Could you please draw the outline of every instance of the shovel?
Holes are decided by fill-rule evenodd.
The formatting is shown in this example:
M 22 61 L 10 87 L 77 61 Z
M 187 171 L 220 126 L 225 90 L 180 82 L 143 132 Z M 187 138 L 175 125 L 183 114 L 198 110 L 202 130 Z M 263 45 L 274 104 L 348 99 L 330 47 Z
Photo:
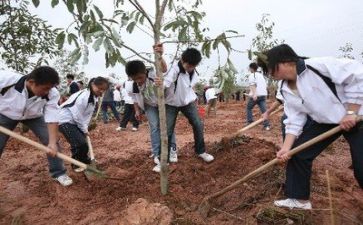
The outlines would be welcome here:
M 90 165 L 94 167 L 96 167 L 96 162 L 95 158 L 92 144 L 89 136 L 87 134 L 86 138 L 89 150 L 90 157 L 91 161 L 91 164 Z
M 104 177 L 106 176 L 104 172 L 97 169 L 93 167 L 83 163 L 68 156 L 59 152 L 57 152 L 56 157 L 75 165 L 80 167 L 93 174 L 99 177 Z M 0 132 L 19 140 L 32 146 L 45 152 L 47 152 L 51 149 L 43 145 L 23 136 L 16 133 L 8 129 L 1 126 L 0 127 Z
M 262 123 L 264 120 L 265 119 L 261 118 L 256 121 L 244 127 L 233 134 L 229 136 L 222 138 L 222 144 L 227 148 L 229 148 L 231 144 L 232 140 L 240 135 L 244 132 Z M 272 112 L 270 115 L 271 116 L 277 113 L 283 109 L 283 106 L 279 106 L 279 108 Z
M 276 164 L 281 160 L 276 158 L 255 170 L 251 172 L 242 178 L 236 181 L 230 185 L 223 189 L 217 192 L 207 196 L 204 198 L 198 208 L 199 213 L 204 217 L 207 217 L 211 207 L 210 202 L 211 200 L 216 198 L 232 190 L 242 183 L 256 176 L 261 174 L 271 167 Z M 292 156 L 313 145 L 343 130 L 338 126 L 326 132 L 300 145 L 294 148 L 288 152 L 288 156 Z M 362 117 L 361 116 L 357 118 L 357 121 L 361 121 Z

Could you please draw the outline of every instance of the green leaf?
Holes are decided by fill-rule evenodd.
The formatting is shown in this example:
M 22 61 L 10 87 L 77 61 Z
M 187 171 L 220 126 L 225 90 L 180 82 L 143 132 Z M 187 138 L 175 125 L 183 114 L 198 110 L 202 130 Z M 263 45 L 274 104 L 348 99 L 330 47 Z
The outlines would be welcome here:
M 85 9 L 83 9 L 83 4 L 84 0 L 77 0 L 76 2 L 77 10 L 80 16 L 82 17 L 84 12 L 85 12 Z
M 63 30 L 62 32 L 58 34 L 55 40 L 55 43 L 58 44 L 58 48 L 60 49 L 64 47 L 63 46 L 65 39 L 65 34 Z
M 73 0 L 67 0 L 67 5 L 68 11 L 73 13 L 74 9 Z
M 103 18 L 103 14 L 101 10 L 95 5 L 94 6 L 94 10 L 95 8 L 97 15 L 98 13 L 99 18 L 102 19 Z
M 93 46 L 92 46 L 95 51 L 99 51 L 100 47 L 103 42 L 103 37 L 98 38 L 94 43 Z
M 118 47 L 122 47 L 121 43 L 120 45 L 121 39 L 121 38 L 115 28 L 112 28 L 112 30 L 111 37 L 114 44 Z
M 144 22 L 145 17 L 142 15 L 139 20 L 140 24 L 143 24 Z
M 91 21 L 87 21 L 83 23 L 80 28 L 79 31 L 81 33 L 87 32 L 88 28 L 91 23 Z
M 132 33 L 136 25 L 136 23 L 137 22 L 133 21 L 130 23 L 129 24 L 126 28 L 126 30 L 130 33 Z
M 238 32 L 234 30 L 228 30 L 224 32 L 232 33 L 237 34 L 238 34 Z
M 178 39 L 179 41 L 183 41 L 187 40 L 187 28 L 189 27 L 183 27 L 180 31 L 178 35 Z
M 39 0 L 32 0 L 33 5 L 36 7 L 38 7 L 40 2 Z
M 67 38 L 68 40 L 68 44 L 71 45 L 72 41 L 76 42 L 77 40 L 77 36 L 72 33 L 70 33 L 70 35 L 69 33 Z
M 105 38 L 103 42 L 103 45 L 107 53 L 112 54 L 113 52 L 113 48 L 111 43 L 109 39 L 107 38 Z
M 59 0 L 52 0 L 51 5 L 52 9 L 53 8 L 57 5 L 59 4 Z
M 81 55 L 81 53 L 80 48 L 75 49 L 74 52 L 73 50 L 69 56 L 69 62 L 72 66 L 73 65 L 80 59 Z

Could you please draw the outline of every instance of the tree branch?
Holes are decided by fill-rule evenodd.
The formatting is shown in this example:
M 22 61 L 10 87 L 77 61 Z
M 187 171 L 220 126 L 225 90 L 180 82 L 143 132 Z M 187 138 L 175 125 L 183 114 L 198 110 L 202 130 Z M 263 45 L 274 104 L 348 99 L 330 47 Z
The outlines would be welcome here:
M 131 1 L 133 0 L 129 0 L 129 1 L 137 10 L 143 14 L 143 16 L 147 19 L 151 26 L 154 31 L 155 29 L 155 28 L 153 23 L 150 17 L 149 16 L 143 8 L 139 3 L 137 0 Z
M 154 65 L 154 61 L 151 60 L 143 56 L 136 51 L 130 47 L 122 43 L 121 44 L 122 46 L 132 52 L 137 56 L 146 61 L 150 63 L 153 63 Z
M 208 39 L 202 40 L 198 41 L 200 40 L 184 40 L 178 41 L 180 40 L 170 41 L 166 41 L 162 42 L 162 44 L 167 43 L 181 43 L 179 42 L 184 43 L 202 43 L 210 41 L 221 40 L 233 38 L 245 37 L 245 35 L 237 35 L 233 36 L 230 36 L 223 38 Z

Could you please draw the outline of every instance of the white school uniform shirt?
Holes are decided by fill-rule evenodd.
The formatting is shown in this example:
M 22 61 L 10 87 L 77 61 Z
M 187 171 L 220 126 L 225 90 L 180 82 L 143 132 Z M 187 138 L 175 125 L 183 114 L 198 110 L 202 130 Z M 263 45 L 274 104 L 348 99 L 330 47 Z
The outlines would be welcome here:
M 44 116 L 45 123 L 57 123 L 58 119 L 59 109 L 58 102 L 60 98 L 60 94 L 56 88 L 51 88 L 48 95 L 43 97 L 36 96 L 28 97 L 28 91 L 25 84 L 27 76 L 24 76 L 18 73 L 0 70 L 0 114 L 1 114 L 13 120 L 17 120 L 18 121 L 22 120 L 38 118 Z
M 267 96 L 267 84 L 265 79 L 262 73 L 258 72 L 252 73 L 249 76 L 249 85 L 252 86 L 256 86 L 256 96 Z M 252 98 L 252 93 L 250 90 L 249 96 L 251 96 Z
M 119 90 L 115 89 L 113 92 L 114 100 L 116 102 L 121 102 L 122 98 L 121 100 L 121 94 Z
M 88 126 L 92 117 L 98 98 L 92 94 L 89 89 L 84 89 L 71 95 L 61 106 L 59 122 L 61 124 L 68 123 L 76 125 L 83 133 L 88 133 Z
M 215 88 L 208 88 L 205 93 L 207 102 L 208 102 L 213 99 L 216 99 L 217 98 L 216 93 L 217 95 L 217 92 Z
M 145 110 L 145 104 L 146 104 L 153 107 L 157 107 L 158 105 L 157 91 L 157 87 L 155 86 L 154 81 L 156 74 L 154 70 L 148 70 L 147 73 L 147 77 L 144 84 L 141 86 L 138 85 L 134 82 L 133 83 L 131 90 L 129 90 L 129 93 L 133 93 L 131 95 L 135 103 L 137 103 L 140 108 L 144 110 Z M 137 86 L 135 87 L 136 84 Z
M 133 81 L 125 81 L 125 86 L 122 90 L 122 95 L 123 99 L 125 102 L 125 104 L 134 104 L 134 101 L 132 97 L 132 89 Z
M 180 62 L 173 65 L 168 72 L 164 75 L 164 86 L 166 89 L 166 96 L 165 100 L 166 104 L 173 106 L 180 107 L 185 106 L 189 104 L 197 99 L 197 95 L 195 93 L 193 88 L 198 81 L 198 77 L 196 71 L 191 74 L 185 71 Z M 175 89 L 175 82 L 177 79 L 177 86 Z
M 284 101 L 284 110 L 288 117 L 284 122 L 286 126 L 286 133 L 296 135 L 300 135 L 308 115 L 315 121 L 319 123 L 330 124 L 338 124 L 346 114 L 345 104 L 350 103 L 363 105 L 363 65 L 356 61 L 348 59 L 338 59 L 329 57 L 323 58 L 312 58 L 305 61 L 301 60 L 297 62 L 297 78 L 296 83 L 299 95 L 294 94 L 287 85 L 287 82 L 283 82 L 282 90 Z M 307 68 L 306 65 L 309 65 L 316 69 L 324 76 L 330 78 L 335 85 L 339 100 L 334 94 L 324 81 L 315 73 Z M 363 115 L 363 108 L 362 106 L 357 114 Z

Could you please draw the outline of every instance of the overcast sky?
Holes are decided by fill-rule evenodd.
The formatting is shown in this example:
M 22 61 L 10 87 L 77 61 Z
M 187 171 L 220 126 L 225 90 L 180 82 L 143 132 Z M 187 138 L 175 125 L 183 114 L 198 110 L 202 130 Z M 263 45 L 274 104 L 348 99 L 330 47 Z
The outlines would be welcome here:
M 264 12 L 270 14 L 270 19 L 275 22 L 274 37 L 280 40 L 284 39 L 286 43 L 292 46 L 298 54 L 311 57 L 318 56 L 337 56 L 341 53 L 337 50 L 347 42 L 352 43 L 355 57 L 362 61 L 360 54 L 363 50 L 363 0 L 357 0 L 287 0 L 204 0 L 201 9 L 207 13 L 204 24 L 210 28 L 210 36 L 212 37 L 226 30 L 235 30 L 246 37 L 231 40 L 234 49 L 245 50 L 250 48 L 252 39 L 257 33 L 255 26 L 260 20 Z M 39 8 L 30 10 L 56 27 L 68 27 L 72 19 L 62 3 L 53 10 L 50 6 L 50 1 L 41 1 Z M 112 72 L 118 74 L 124 74 L 123 66 L 105 69 L 104 55 L 102 51 L 95 53 L 91 50 L 89 64 L 81 67 L 87 74 L 93 75 L 108 74 Z M 131 35 L 121 34 L 127 44 L 141 51 L 149 51 L 153 40 L 139 32 Z M 214 69 L 218 66 L 216 54 L 212 54 L 211 59 L 204 59 L 199 69 L 202 74 L 211 75 Z M 233 62 L 239 71 L 246 70 L 249 62 L 246 54 L 233 53 L 231 57 Z M 108 16 L 112 13 L 112 0 L 93 0 Z M 148 0 L 139 0 L 151 13 L 154 1 Z M 165 48 L 166 53 L 174 54 L 174 46 L 167 44 Z

